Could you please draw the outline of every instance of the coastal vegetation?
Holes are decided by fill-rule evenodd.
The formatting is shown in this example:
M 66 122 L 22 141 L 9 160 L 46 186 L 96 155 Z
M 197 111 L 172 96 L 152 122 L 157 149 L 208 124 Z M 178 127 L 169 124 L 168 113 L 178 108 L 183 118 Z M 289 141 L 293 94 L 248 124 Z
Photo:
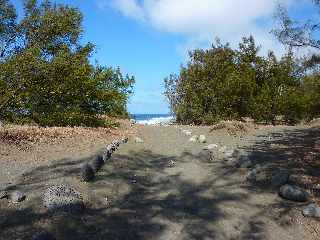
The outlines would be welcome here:
M 279 59 L 270 51 L 267 56 L 259 55 L 260 47 L 256 45 L 253 37 L 243 38 L 238 49 L 232 49 L 229 44 L 223 44 L 218 40 L 208 49 L 198 49 L 190 52 L 188 64 L 182 66 L 179 75 L 174 74 L 165 79 L 165 94 L 169 101 L 173 113 L 177 116 L 177 120 L 182 123 L 205 124 L 211 124 L 219 120 L 239 119 L 243 117 L 250 117 L 258 121 L 264 121 L 268 123 L 275 123 L 277 116 L 283 116 L 285 121 L 293 123 L 319 115 L 320 97 L 319 98 L 320 87 L 319 74 L 314 65 L 308 66 L 306 61 L 302 62 L 295 59 L 292 50 Z
M 182 66 L 179 74 L 173 74 L 165 79 L 165 94 L 170 104 L 171 110 L 176 116 L 179 123 L 210 124 L 220 120 L 240 119 L 244 117 L 250 117 L 257 121 L 261 121 L 274 124 L 279 117 L 288 123 L 296 123 L 302 120 L 307 120 L 320 116 L 320 72 L 319 68 L 320 58 L 317 52 L 320 48 L 320 42 L 317 38 L 320 27 L 319 22 L 308 19 L 303 22 L 298 23 L 289 17 L 285 9 L 281 6 L 278 11 L 279 28 L 272 32 L 289 51 L 279 59 L 271 50 L 266 57 L 260 54 L 261 46 L 257 46 L 253 37 L 244 38 L 237 49 L 231 48 L 229 44 L 223 44 L 218 40 L 209 49 L 197 49 L 189 53 L 189 59 L 186 65 Z M 308 55 L 297 58 L 294 54 L 295 48 L 307 48 L 317 50 Z M 319 1 L 313 1 L 315 8 L 319 8 Z
M 127 117 L 128 113 L 126 107 L 128 99 L 132 93 L 135 80 L 133 76 L 123 75 L 119 68 L 101 66 L 90 62 L 90 58 L 94 52 L 95 46 L 91 43 L 81 43 L 81 36 L 83 32 L 82 21 L 83 17 L 79 9 L 60 4 L 54 4 L 47 0 L 39 2 L 35 0 L 28 0 L 24 1 L 23 15 L 18 18 L 15 7 L 7 0 L 0 0 L 0 120 L 19 123 L 33 123 L 44 126 L 103 126 L 112 122 L 105 120 L 104 115 L 115 117 Z

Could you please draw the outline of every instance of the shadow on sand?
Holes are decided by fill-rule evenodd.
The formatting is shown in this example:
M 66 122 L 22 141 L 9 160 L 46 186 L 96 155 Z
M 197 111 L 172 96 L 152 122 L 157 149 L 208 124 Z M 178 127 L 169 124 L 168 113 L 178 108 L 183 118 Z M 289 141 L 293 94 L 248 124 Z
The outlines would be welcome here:
M 130 152 L 125 155 L 115 154 L 112 159 L 99 174 L 94 182 L 86 186 L 91 189 L 92 199 L 84 213 L 80 215 L 68 215 L 60 213 L 48 214 L 41 206 L 41 194 L 47 183 L 63 177 L 77 178 L 79 165 L 89 159 L 81 159 L 77 161 L 70 161 L 64 159 L 53 165 L 37 168 L 23 174 L 17 183 L 12 188 L 25 189 L 27 193 L 37 192 L 33 198 L 16 206 L 5 205 L 0 211 L 0 239 L 30 239 L 33 234 L 44 229 L 50 231 L 59 239 L 128 239 L 132 240 L 153 239 L 195 239 L 199 240 L 220 239 L 228 239 L 224 231 L 215 225 L 219 221 L 232 218 L 218 205 L 233 202 L 249 205 L 250 191 L 257 191 L 256 186 L 243 185 L 238 181 L 234 181 L 238 175 L 238 169 L 220 164 L 209 163 L 207 154 L 192 155 L 184 152 L 181 156 L 169 156 L 161 155 L 148 151 Z M 314 163 L 303 165 L 305 156 L 315 150 L 314 145 L 315 141 L 319 139 L 320 131 L 316 128 L 305 130 L 284 132 L 280 135 L 273 135 L 271 141 L 265 142 L 258 142 L 248 150 L 255 164 L 261 164 L 273 169 L 284 168 L 296 172 L 302 172 L 313 175 L 319 174 L 314 168 Z M 213 175 L 198 183 L 181 177 L 181 171 L 171 175 L 167 172 L 170 167 L 170 163 L 187 163 L 191 159 L 196 159 Z M 237 239 L 264 239 L 264 222 L 252 217 L 239 232 Z M 293 206 L 289 203 L 278 203 L 283 215 Z M 244 189 L 244 191 L 230 191 L 231 187 Z M 259 214 L 265 214 L 267 208 L 263 208 Z M 262 192 L 271 190 L 257 189 Z

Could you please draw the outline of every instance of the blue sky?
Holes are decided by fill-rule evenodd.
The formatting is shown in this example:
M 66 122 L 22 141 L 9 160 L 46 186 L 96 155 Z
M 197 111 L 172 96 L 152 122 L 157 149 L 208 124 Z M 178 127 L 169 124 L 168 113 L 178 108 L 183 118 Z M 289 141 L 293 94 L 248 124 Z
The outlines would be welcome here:
M 302 17 L 312 14 L 307 0 L 180 0 L 58 0 L 56 2 L 68 4 L 77 7 L 83 12 L 84 18 L 83 26 L 84 26 L 83 42 L 90 41 L 96 45 L 96 52 L 92 58 L 103 65 L 120 66 L 123 72 L 136 76 L 135 93 L 130 100 L 128 108 L 131 113 L 169 113 L 168 105 L 163 95 L 163 79 L 171 73 L 178 73 L 181 64 L 186 61 L 188 50 L 198 47 L 207 47 L 215 37 L 219 37 L 224 41 L 230 42 L 232 46 L 236 46 L 241 37 L 253 34 L 259 44 L 265 46 L 263 53 L 270 49 L 274 50 L 279 56 L 284 51 L 282 47 L 269 32 L 274 26 L 274 13 L 277 6 L 280 2 L 288 7 L 292 15 Z M 14 4 L 21 10 L 21 0 L 12 0 Z

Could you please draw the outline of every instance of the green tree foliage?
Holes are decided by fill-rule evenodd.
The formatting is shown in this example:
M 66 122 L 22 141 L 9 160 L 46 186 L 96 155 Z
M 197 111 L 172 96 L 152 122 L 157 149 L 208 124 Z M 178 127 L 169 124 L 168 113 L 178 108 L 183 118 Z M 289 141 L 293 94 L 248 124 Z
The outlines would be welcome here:
M 279 5 L 279 8 L 277 16 L 280 23 L 279 28 L 273 31 L 273 32 L 280 42 L 292 49 L 297 49 L 306 48 L 315 50 L 312 53 L 304 57 L 301 61 L 301 67 L 304 72 L 304 76 L 302 76 L 300 80 L 303 88 L 296 92 L 291 96 L 295 96 L 292 100 L 291 104 L 301 100 L 306 107 L 304 115 L 302 109 L 296 111 L 303 115 L 310 117 L 320 117 L 320 99 L 319 95 L 320 89 L 319 90 L 320 82 L 320 57 L 319 53 L 320 47 L 320 38 L 319 40 L 320 27 L 319 16 L 316 14 L 306 15 L 305 19 L 300 19 L 299 21 L 290 17 L 285 7 Z M 310 0 L 314 4 L 312 5 L 319 14 L 320 0 Z
M 222 119 L 238 119 L 249 116 L 259 121 L 274 123 L 277 115 L 284 115 L 288 121 L 296 121 L 304 117 L 307 107 L 307 103 L 300 80 L 300 72 L 299 72 L 291 52 L 278 60 L 271 51 L 267 57 L 263 57 L 258 55 L 260 49 L 256 45 L 253 37 L 243 39 L 237 50 L 232 49 L 228 44 L 223 45 L 219 41 L 209 49 L 205 50 L 199 49 L 190 53 L 190 58 L 186 66 L 182 66 L 179 75 L 172 75 L 164 80 L 166 89 L 165 94 L 169 101 L 172 111 L 177 115 L 177 120 L 183 123 L 209 124 Z
M 21 21 L 17 22 L 13 6 L 6 0 L 0 0 L 0 8 L 5 10 L 0 22 L 1 30 L 0 34 L 2 50 L 0 61 L 0 85 L 1 89 L 0 106 L 0 113 L 2 118 L 11 121 L 21 120 L 32 121 L 41 125 L 57 125 L 61 126 L 70 125 L 103 125 L 101 115 L 118 116 L 127 116 L 126 105 L 134 83 L 134 77 L 122 76 L 120 69 L 107 68 L 90 64 L 89 59 L 94 49 L 94 45 L 90 43 L 84 45 L 80 44 L 82 16 L 78 9 L 62 5 L 53 4 L 48 0 L 43 1 L 39 4 L 34 0 L 24 0 L 24 15 Z

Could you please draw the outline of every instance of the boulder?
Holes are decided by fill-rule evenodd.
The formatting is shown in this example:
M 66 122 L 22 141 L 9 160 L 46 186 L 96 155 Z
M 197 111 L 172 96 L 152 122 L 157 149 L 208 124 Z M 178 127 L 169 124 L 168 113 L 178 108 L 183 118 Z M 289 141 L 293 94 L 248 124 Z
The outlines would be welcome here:
M 138 137 L 135 137 L 135 143 L 144 143 L 144 140 Z
M 204 147 L 203 149 L 206 150 L 212 150 L 218 148 L 218 145 L 216 144 L 211 144 L 209 145 Z
M 94 172 L 97 172 L 101 169 L 105 162 L 104 163 L 104 159 L 102 155 L 97 155 L 95 159 L 91 162 L 91 166 Z
M 276 172 L 272 175 L 271 180 L 271 185 L 274 187 L 280 187 L 288 183 L 289 179 L 290 176 L 288 171 L 281 170 L 281 171 Z
M 188 140 L 191 142 L 197 142 L 199 138 L 199 136 L 195 135 L 193 136 Z
M 81 168 L 81 177 L 84 182 L 89 182 L 93 180 L 95 176 L 95 173 L 91 166 L 88 164 L 84 164 Z
M 18 203 L 24 201 L 26 198 L 25 194 L 21 193 L 23 192 L 18 191 L 14 191 L 10 193 L 7 195 L 7 199 L 8 198 L 10 202 L 14 203 Z
M 56 240 L 56 238 L 54 236 L 47 232 L 39 232 L 41 233 L 36 233 L 36 234 L 32 236 L 32 240 Z
M 206 136 L 204 135 L 200 135 L 199 138 L 199 142 L 202 143 L 206 143 Z
M 320 207 L 315 204 L 309 204 L 309 205 L 305 207 L 302 211 L 303 216 L 308 217 L 320 218 Z
M 82 195 L 77 191 L 71 187 L 66 185 L 61 184 L 63 185 L 55 185 L 48 188 L 45 192 L 43 196 L 43 201 L 44 207 L 48 209 L 50 211 L 55 212 L 60 211 L 70 213 L 79 213 L 83 211 L 85 207 Z
M 310 197 L 309 193 L 302 189 L 298 187 L 290 185 L 287 184 L 287 185 L 282 186 L 279 191 L 279 195 L 283 198 L 289 200 L 297 202 L 304 202 L 308 201 L 309 197 Z

